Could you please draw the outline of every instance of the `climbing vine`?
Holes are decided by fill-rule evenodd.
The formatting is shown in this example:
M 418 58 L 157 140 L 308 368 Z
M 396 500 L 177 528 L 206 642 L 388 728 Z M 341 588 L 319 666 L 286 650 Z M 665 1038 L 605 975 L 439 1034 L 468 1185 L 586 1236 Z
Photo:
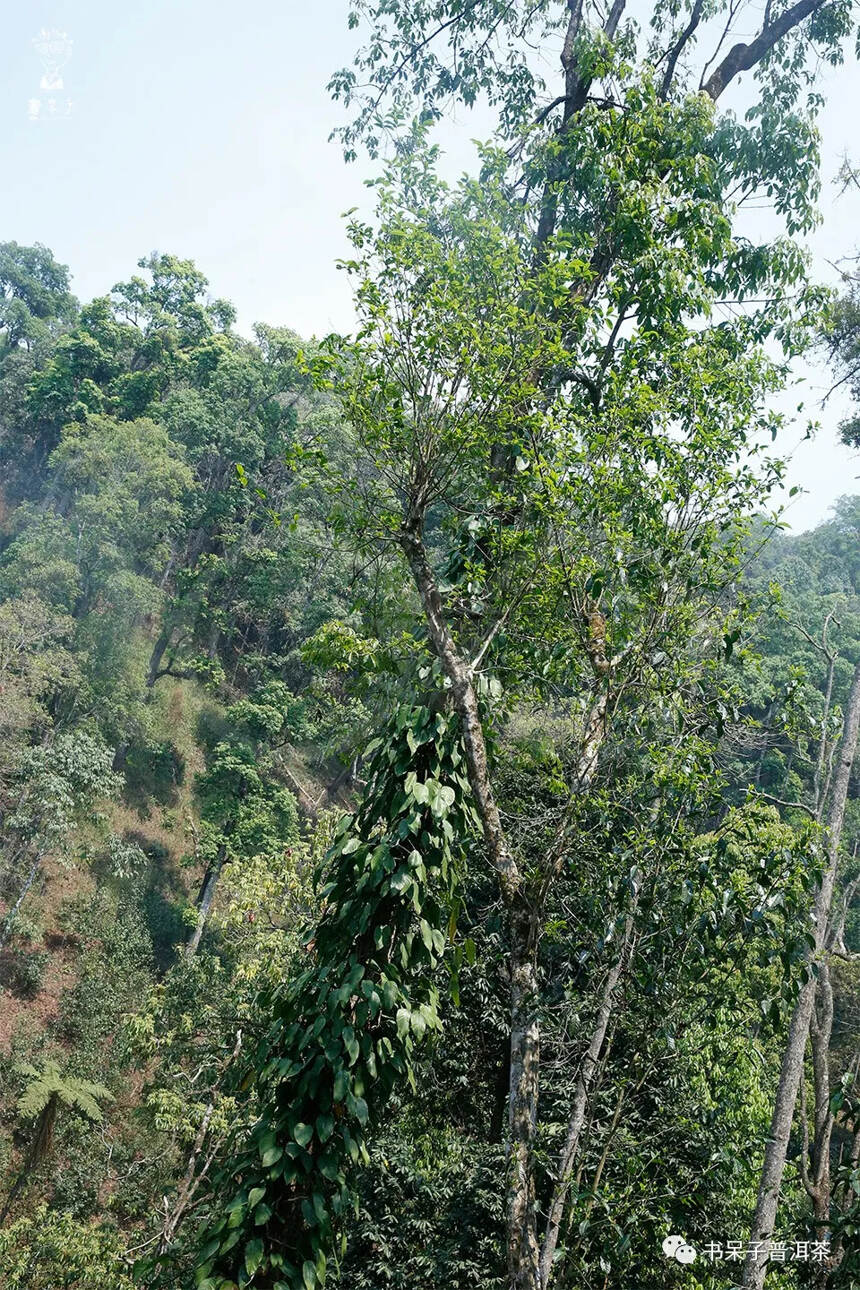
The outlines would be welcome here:
M 267 1002 L 271 1026 L 254 1051 L 254 1080 L 262 1112 L 243 1145 L 238 1143 L 220 1183 L 225 1202 L 204 1233 L 195 1275 L 197 1290 L 229 1290 L 250 1285 L 273 1290 L 311 1290 L 325 1283 L 328 1262 L 345 1248 L 340 1223 L 351 1196 L 350 1171 L 369 1160 L 365 1134 L 397 1083 L 413 1080 L 413 1046 L 441 1027 L 436 969 L 447 959 L 454 997 L 464 946 L 453 946 L 459 902 L 458 871 L 465 844 L 474 828 L 457 718 L 423 706 L 397 708 L 383 737 L 370 746 L 367 784 L 358 813 L 343 820 L 318 875 L 321 916 L 305 942 L 311 965 L 298 978 L 279 987 Z

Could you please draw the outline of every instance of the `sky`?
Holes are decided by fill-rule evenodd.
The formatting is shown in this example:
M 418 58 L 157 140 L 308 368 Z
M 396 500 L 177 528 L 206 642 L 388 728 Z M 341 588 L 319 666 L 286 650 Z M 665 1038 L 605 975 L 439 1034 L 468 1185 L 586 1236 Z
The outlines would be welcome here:
M 328 135 L 345 117 L 325 89 L 332 72 L 351 61 L 356 35 L 347 28 L 348 0 L 124 0 L 36 0 L 6 9 L 0 53 L 0 164 L 3 192 L 0 240 L 44 243 L 72 270 L 74 292 L 85 301 L 133 275 L 138 259 L 154 250 L 193 259 L 210 280 L 213 294 L 234 301 L 244 333 L 257 321 L 289 326 L 304 336 L 348 329 L 352 318 L 348 285 L 335 262 L 348 251 L 342 215 L 350 207 L 373 208 L 365 182 L 375 171 L 367 160 L 348 165 Z M 848 405 L 838 395 L 820 406 L 833 377 L 817 363 L 782 402 L 786 410 L 803 401 L 806 410 L 777 447 L 792 458 L 787 484 L 801 487 L 786 516 L 792 528 L 800 531 L 826 518 L 836 497 L 860 489 L 860 457 L 838 444 L 837 426 Z M 810 242 L 819 277 L 836 282 L 835 262 L 860 250 L 860 192 L 838 198 L 834 181 L 844 155 L 860 162 L 858 68 L 855 62 L 824 76 L 822 225 Z M 473 164 L 472 138 L 488 133 L 489 118 L 461 112 L 440 137 L 453 174 Z M 73 42 L 59 91 L 40 88 L 45 69 L 32 41 L 43 30 L 63 30 Z M 822 424 L 814 441 L 802 441 L 809 415 Z

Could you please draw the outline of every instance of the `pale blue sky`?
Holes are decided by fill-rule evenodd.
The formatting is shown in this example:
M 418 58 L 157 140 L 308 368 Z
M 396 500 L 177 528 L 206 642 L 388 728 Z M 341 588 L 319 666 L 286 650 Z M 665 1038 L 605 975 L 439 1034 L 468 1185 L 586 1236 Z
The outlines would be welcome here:
M 350 60 L 356 36 L 346 28 L 347 0 L 246 0 L 241 6 L 220 0 L 136 0 L 120 5 L 102 0 L 38 0 L 30 6 L 6 7 L 0 53 L 0 172 L 4 177 L 0 239 L 44 242 L 72 269 L 74 290 L 84 301 L 131 274 L 139 257 L 155 249 L 193 258 L 209 278 L 214 293 L 234 300 L 243 331 L 256 320 L 288 325 L 305 335 L 350 327 L 348 286 L 334 263 L 346 250 L 341 213 L 350 206 L 371 206 L 362 180 L 373 172 L 367 162 L 347 167 L 327 134 L 343 118 L 324 90 L 332 71 Z M 860 193 L 836 201 L 832 182 L 844 152 L 857 151 L 858 71 L 856 63 L 825 78 L 829 102 L 821 124 L 825 153 L 824 224 L 812 243 L 821 276 L 835 280 L 827 262 L 860 249 Z M 837 445 L 835 427 L 846 405 L 835 400 L 818 414 L 823 427 L 815 444 L 802 444 L 793 458 L 791 480 L 809 491 L 789 511 L 793 526 L 801 529 L 825 517 L 835 497 L 859 489 L 860 458 Z M 43 70 L 31 41 L 42 27 L 66 30 L 75 43 L 57 103 L 73 102 L 68 118 L 34 122 L 27 116 L 30 99 L 50 97 L 38 87 Z M 443 136 L 452 167 L 461 168 L 471 161 L 470 137 L 486 131 L 486 121 L 463 115 Z M 825 370 L 813 368 L 804 390 L 793 391 L 790 407 L 803 397 L 812 412 L 830 380 Z M 782 451 L 793 449 L 801 431 L 787 431 Z

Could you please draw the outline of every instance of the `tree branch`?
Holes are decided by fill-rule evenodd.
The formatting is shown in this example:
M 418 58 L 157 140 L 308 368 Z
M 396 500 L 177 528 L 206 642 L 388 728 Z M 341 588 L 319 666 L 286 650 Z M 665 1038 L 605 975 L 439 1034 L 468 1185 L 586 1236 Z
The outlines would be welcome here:
M 782 38 L 812 14 L 824 7 L 826 0 L 800 0 L 762 30 L 749 44 L 738 42 L 730 51 L 702 87 L 704 91 L 715 102 L 735 77 L 744 71 L 750 70 L 760 62 Z
M 667 97 L 675 72 L 678 60 L 685 47 L 695 32 L 700 22 L 703 8 L 704 0 L 695 0 L 688 25 L 670 51 L 660 93 L 662 100 Z

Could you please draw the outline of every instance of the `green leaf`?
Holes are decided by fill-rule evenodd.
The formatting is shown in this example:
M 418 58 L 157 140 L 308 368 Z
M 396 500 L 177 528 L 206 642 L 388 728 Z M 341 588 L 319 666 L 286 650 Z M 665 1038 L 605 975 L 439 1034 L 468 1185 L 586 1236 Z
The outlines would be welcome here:
M 334 1117 L 328 1114 L 321 1114 L 316 1121 L 316 1130 L 321 1143 L 325 1143 L 331 1136 L 334 1130 L 335 1124 Z
M 262 1262 L 264 1251 L 263 1240 L 256 1238 L 245 1245 L 244 1260 L 246 1271 L 249 1277 L 253 1277 Z
M 296 1142 L 303 1147 L 307 1147 L 313 1136 L 313 1127 L 303 1123 L 299 1123 L 295 1128 L 293 1132 L 293 1136 Z
M 354 1098 L 353 1110 L 356 1117 L 362 1125 L 366 1125 L 368 1118 L 368 1107 L 366 1101 L 360 1097 Z

